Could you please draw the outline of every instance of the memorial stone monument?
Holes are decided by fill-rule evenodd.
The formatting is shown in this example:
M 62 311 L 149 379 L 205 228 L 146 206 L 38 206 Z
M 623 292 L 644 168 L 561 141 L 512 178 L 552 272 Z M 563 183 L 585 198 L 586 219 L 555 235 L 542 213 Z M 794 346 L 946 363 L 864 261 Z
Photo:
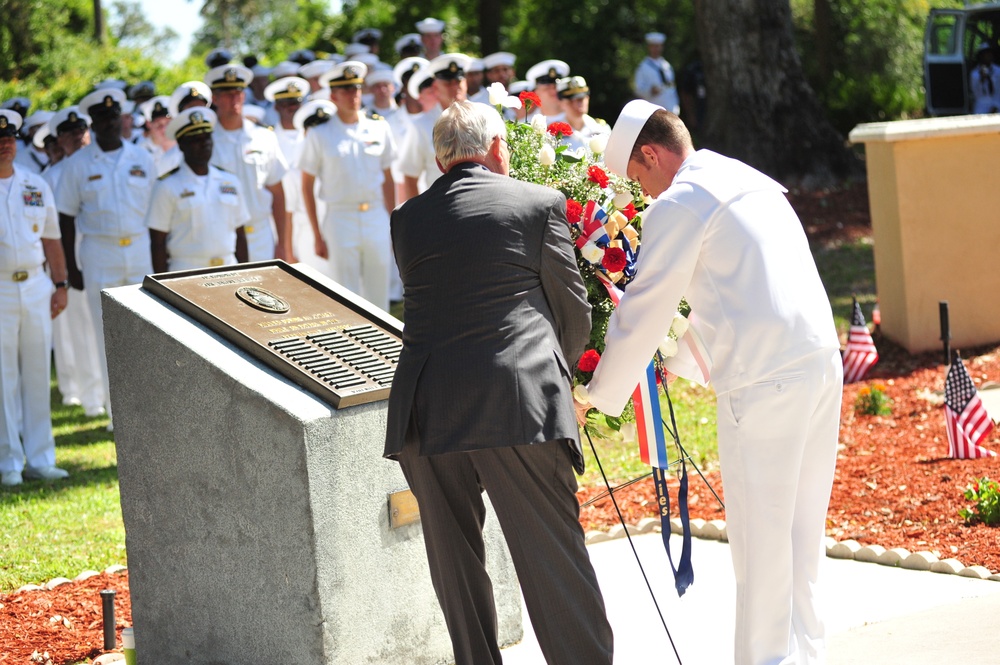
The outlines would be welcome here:
M 144 285 L 105 290 L 104 315 L 137 661 L 157 665 L 312 665 L 368 663 L 418 665 L 452 662 L 450 640 L 430 581 L 419 520 L 398 465 L 381 457 L 385 425 L 385 406 L 402 326 L 397 320 L 311 270 L 274 261 L 241 266 L 150 276 Z M 522 637 L 520 591 L 499 527 L 492 512 L 487 516 L 487 554 L 497 605 L 501 644 L 511 644 Z

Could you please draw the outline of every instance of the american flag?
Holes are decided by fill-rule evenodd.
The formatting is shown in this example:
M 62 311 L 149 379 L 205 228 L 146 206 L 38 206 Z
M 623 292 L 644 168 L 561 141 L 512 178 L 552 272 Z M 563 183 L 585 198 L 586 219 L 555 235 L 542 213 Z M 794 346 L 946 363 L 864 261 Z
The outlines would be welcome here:
M 949 443 L 949 457 L 957 459 L 971 459 L 997 456 L 995 452 L 978 445 L 990 434 L 994 426 L 961 359 L 956 356 L 947 374 L 945 385 L 945 417 Z
M 862 380 L 869 370 L 878 360 L 879 356 L 866 324 L 860 307 L 855 299 L 853 303 L 853 315 L 847 343 L 843 353 L 844 371 L 844 382 L 849 383 Z

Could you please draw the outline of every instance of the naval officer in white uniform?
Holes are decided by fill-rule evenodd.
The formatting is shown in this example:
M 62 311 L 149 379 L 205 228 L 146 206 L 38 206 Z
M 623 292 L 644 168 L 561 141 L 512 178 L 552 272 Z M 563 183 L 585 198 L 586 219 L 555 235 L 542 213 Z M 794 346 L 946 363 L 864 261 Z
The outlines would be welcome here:
M 644 192 L 657 199 L 643 214 L 643 236 L 636 274 L 609 323 L 606 349 L 588 387 L 578 392 L 578 414 L 585 414 L 590 404 L 607 414 L 619 415 L 647 365 L 666 335 L 682 295 L 687 298 L 710 356 L 712 381 L 718 398 L 718 445 L 726 500 L 727 528 L 737 583 L 735 665 L 823 662 L 824 626 L 815 598 L 819 562 L 824 553 L 825 518 L 834 474 L 842 388 L 842 363 L 830 306 L 801 225 L 778 183 L 747 165 L 706 150 L 694 151 L 687 129 L 677 116 L 641 99 L 626 104 L 609 139 L 604 159 L 611 171 L 639 182 Z M 677 365 L 689 360 L 679 355 L 666 364 L 675 373 L 691 376 Z

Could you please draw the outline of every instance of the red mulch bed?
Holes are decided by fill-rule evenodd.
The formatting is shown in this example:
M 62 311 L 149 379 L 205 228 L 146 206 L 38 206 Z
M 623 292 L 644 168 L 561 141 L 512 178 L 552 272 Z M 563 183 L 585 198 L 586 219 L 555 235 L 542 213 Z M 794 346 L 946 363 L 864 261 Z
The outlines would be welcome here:
M 845 387 L 837 471 L 828 514 L 827 533 L 839 540 L 854 539 L 861 543 L 933 552 L 941 558 L 957 558 L 966 565 L 982 565 L 994 572 L 1000 571 L 1000 529 L 979 525 L 967 527 L 957 515 L 966 504 L 961 492 L 976 477 L 1000 478 L 1000 457 L 983 460 L 950 460 L 940 397 L 935 404 L 932 392 L 943 390 L 944 370 L 939 353 L 912 356 L 875 334 L 882 358 L 867 381 Z M 126 574 L 100 576 L 48 590 L 0 595 L 0 665 L 45 662 L 46 658 L 31 659 L 33 652 L 47 653 L 53 664 L 72 663 L 101 654 L 103 642 L 100 589 L 116 589 L 116 624 L 119 629 L 132 623 Z M 865 184 L 856 184 L 841 190 L 810 193 L 793 192 L 789 195 L 813 242 L 829 243 L 871 235 Z M 628 523 L 656 515 L 653 483 L 647 479 L 615 494 Z M 894 402 L 892 417 L 857 416 L 852 408 L 859 388 L 877 380 L 883 382 Z M 1000 381 L 1000 351 L 999 347 L 966 351 L 968 369 L 977 385 Z M 692 518 L 725 519 L 725 515 L 704 483 L 692 473 L 690 477 L 690 509 Z M 607 529 L 618 521 L 609 498 L 582 509 L 581 521 L 586 530 Z M 719 472 L 705 474 L 721 497 L 723 493 Z M 1000 452 L 1000 432 L 995 431 L 985 446 Z M 600 488 L 585 488 L 578 493 L 582 502 L 600 493 Z

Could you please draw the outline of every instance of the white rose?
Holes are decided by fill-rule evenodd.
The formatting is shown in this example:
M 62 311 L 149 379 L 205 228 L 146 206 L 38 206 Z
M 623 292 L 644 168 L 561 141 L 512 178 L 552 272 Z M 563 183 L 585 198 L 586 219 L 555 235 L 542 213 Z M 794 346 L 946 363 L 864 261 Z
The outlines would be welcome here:
M 531 123 L 532 129 L 534 129 L 538 134 L 543 135 L 546 133 L 547 129 L 546 117 L 540 113 L 537 113 L 532 119 Z
M 613 201 L 615 208 L 622 209 L 628 206 L 633 200 L 631 192 L 623 192 L 615 195 Z
M 596 265 L 602 261 L 604 256 L 605 250 L 598 246 L 593 241 L 588 241 L 581 250 L 581 255 L 589 262 Z
M 620 430 L 625 443 L 637 441 L 637 428 L 635 423 L 631 422 L 626 422 L 621 424 L 621 429 Z
M 518 109 L 522 108 L 522 103 L 519 97 L 513 96 L 507 96 L 503 102 L 503 106 L 507 108 Z
M 675 312 L 673 320 L 670 329 L 674 334 L 678 340 L 682 338 L 689 328 L 689 323 L 688 319 L 678 312 Z
M 669 337 L 665 337 L 659 346 L 659 353 L 665 358 L 673 357 L 678 351 L 678 346 L 677 341 Z
M 502 83 L 498 81 L 491 84 L 488 89 L 488 92 L 490 104 L 494 106 L 502 104 L 507 100 L 508 96 L 507 90 Z
M 591 137 L 589 141 L 589 149 L 596 155 L 602 154 L 605 151 L 609 136 L 603 133 L 599 133 Z
M 556 154 L 554 148 L 548 144 L 544 144 L 538 154 L 538 160 L 541 165 L 546 166 L 550 166 L 554 164 L 556 160 Z

